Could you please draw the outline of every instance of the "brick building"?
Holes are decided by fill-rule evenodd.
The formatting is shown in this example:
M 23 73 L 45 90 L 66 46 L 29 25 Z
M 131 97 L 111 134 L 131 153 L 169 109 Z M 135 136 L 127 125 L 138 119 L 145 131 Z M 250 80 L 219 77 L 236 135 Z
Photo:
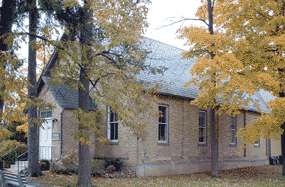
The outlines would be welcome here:
M 210 152 L 209 111 L 190 104 L 189 102 L 198 96 L 198 89 L 193 87 L 184 88 L 184 84 L 191 78 L 190 71 L 196 59 L 184 60 L 181 54 L 182 50 L 174 47 L 145 37 L 144 42 L 149 48 L 151 52 L 145 62 L 155 66 L 163 66 L 168 68 L 163 75 L 150 75 L 142 73 L 136 78 L 146 81 L 154 81 L 158 80 L 162 81 L 164 88 L 161 92 L 157 94 L 159 101 L 156 107 L 160 114 L 160 118 L 151 118 L 146 122 L 151 126 L 147 131 L 147 139 L 143 140 L 134 136 L 130 131 L 129 127 L 126 127 L 121 124 L 107 106 L 97 106 L 90 97 L 90 110 L 103 109 L 111 113 L 101 119 L 101 123 L 109 127 L 106 136 L 113 141 L 110 146 L 98 146 L 94 135 L 90 139 L 93 144 L 90 149 L 92 157 L 114 157 L 121 158 L 127 166 L 132 167 L 136 170 L 138 176 L 153 176 L 199 172 L 210 170 Z M 46 125 L 47 129 L 41 129 L 41 138 L 40 142 L 42 158 L 51 159 L 57 161 L 67 154 L 67 150 L 77 150 L 78 146 L 78 142 L 74 140 L 71 134 L 77 130 L 76 121 L 72 116 L 72 110 L 78 108 L 78 92 L 72 92 L 69 84 L 65 87 L 58 86 L 54 88 L 49 84 L 50 77 L 48 71 L 61 62 L 56 52 L 50 59 L 48 64 L 38 82 L 37 88 L 38 92 L 38 97 L 42 98 L 55 106 L 51 112 L 41 111 L 42 116 L 48 119 Z M 268 165 L 268 159 L 271 153 L 269 141 L 262 138 L 253 145 L 247 145 L 245 150 L 235 153 L 243 143 L 242 139 L 235 137 L 237 130 L 247 125 L 260 116 L 256 108 L 251 105 L 244 111 L 236 117 L 223 114 L 218 117 L 219 141 L 219 169 L 225 169 L 257 165 Z M 266 107 L 266 103 L 260 94 L 256 93 L 253 98 L 259 101 L 262 112 L 270 112 Z M 144 120 L 143 117 L 138 117 L 138 120 Z

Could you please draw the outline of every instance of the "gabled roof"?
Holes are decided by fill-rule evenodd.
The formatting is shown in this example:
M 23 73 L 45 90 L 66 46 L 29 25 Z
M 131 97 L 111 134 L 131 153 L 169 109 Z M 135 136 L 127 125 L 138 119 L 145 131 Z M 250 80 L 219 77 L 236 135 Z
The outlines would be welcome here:
M 142 71 L 136 76 L 138 80 L 149 82 L 161 81 L 163 88 L 159 94 L 164 94 L 192 99 L 198 98 L 198 93 L 199 89 L 195 87 L 191 86 L 185 88 L 184 86 L 187 81 L 194 77 L 189 73 L 192 67 L 196 60 L 196 58 L 191 59 L 187 60 L 181 54 L 183 50 L 167 44 L 145 37 L 142 42 L 144 48 L 148 49 L 150 53 L 147 56 L 145 60 L 146 65 L 149 65 L 153 67 L 164 67 L 168 69 L 162 74 L 153 74 Z M 73 108 L 79 107 L 75 102 L 75 95 L 66 92 L 71 92 L 71 88 L 67 86 L 66 88 L 57 88 L 62 91 L 52 90 L 53 95 L 57 97 L 62 106 L 67 106 Z M 48 83 L 48 78 L 43 77 L 48 74 L 48 70 L 52 67 L 57 57 L 56 51 L 52 56 L 47 66 L 39 80 L 37 87 L 37 90 L 40 90 L 42 82 Z M 263 112 L 269 113 L 271 111 L 266 108 L 266 103 L 258 91 L 252 98 L 256 100 L 260 103 L 260 107 Z M 258 112 L 257 107 L 256 109 L 251 102 L 248 107 L 247 105 L 248 110 Z M 64 102 L 63 96 L 66 97 Z M 62 38 L 65 39 L 64 35 Z
M 147 56 L 146 60 L 146 64 L 155 67 L 165 66 L 168 69 L 162 74 L 156 74 L 156 75 L 145 73 L 147 72 L 141 72 L 137 77 L 139 80 L 153 82 L 158 81 L 162 81 L 163 88 L 161 91 L 162 94 L 169 94 L 175 96 L 185 97 L 190 99 L 194 99 L 198 96 L 198 92 L 200 90 L 196 87 L 190 86 L 185 89 L 184 84 L 194 77 L 189 73 L 194 64 L 197 58 L 194 58 L 187 60 L 181 54 L 183 50 L 170 45 L 165 44 L 161 42 L 148 38 L 144 38 L 143 43 L 146 47 L 151 53 Z M 251 96 L 251 98 L 257 101 L 260 105 L 262 112 L 270 113 L 266 106 L 266 103 L 258 91 L 255 95 Z M 248 107 L 247 105 L 248 110 L 258 112 L 257 108 L 253 107 L 253 103 L 249 103 Z M 250 97 L 247 93 L 244 97 Z
M 49 82 L 51 79 L 51 77 L 46 76 L 42 76 L 42 78 L 43 82 L 47 85 L 53 96 L 56 100 L 60 106 L 61 108 L 70 109 L 77 109 L 78 107 L 78 103 L 79 95 L 78 90 L 74 92 L 73 93 L 72 88 L 70 85 L 66 85 L 65 87 L 60 86 L 59 84 L 55 87 L 51 86 L 49 83 Z M 94 110 L 98 109 L 97 105 L 95 103 L 91 98 L 92 97 L 88 96 L 89 100 L 89 110 L 95 111 Z

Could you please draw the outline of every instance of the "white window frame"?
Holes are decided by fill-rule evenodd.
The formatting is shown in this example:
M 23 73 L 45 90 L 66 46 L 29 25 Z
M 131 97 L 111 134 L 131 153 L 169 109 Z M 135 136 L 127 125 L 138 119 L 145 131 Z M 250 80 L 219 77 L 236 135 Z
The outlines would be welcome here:
M 168 131 L 169 126 L 168 121 L 168 111 L 169 113 L 168 107 L 169 106 L 165 105 L 160 104 L 159 106 L 158 104 L 158 110 L 159 112 L 159 107 L 165 107 L 166 109 L 165 116 L 166 120 L 165 123 L 159 122 L 159 116 L 158 119 L 158 134 L 157 132 L 158 137 L 157 140 L 158 138 L 158 143 L 168 143 L 168 133 L 169 129 Z M 159 135 L 160 137 L 159 132 L 159 128 L 160 124 L 164 124 L 166 125 L 165 130 L 165 140 L 159 140 Z
M 237 131 L 237 117 L 236 117 L 232 115 L 230 117 L 230 129 L 229 127 L 230 135 L 230 139 L 231 137 L 230 141 L 230 145 L 237 145 L 237 139 L 236 135 Z M 232 135 L 232 131 L 235 131 L 235 142 L 232 142 L 232 137 L 233 139 Z M 232 125 L 233 125 L 232 122 L 232 118 L 234 118 L 235 124 L 234 123 L 235 127 L 233 130 Z
M 43 119 L 52 119 L 52 112 L 51 110 L 47 110 L 45 111 L 40 111 L 40 117 L 42 117 L 42 113 L 44 113 L 51 112 L 51 117 L 46 117 Z
M 206 144 L 207 142 L 207 112 L 205 111 L 199 111 L 198 122 L 198 138 L 199 144 Z M 205 124 L 204 125 L 205 127 L 200 126 L 200 119 L 199 121 L 200 117 L 200 113 L 204 113 L 205 115 L 205 121 L 204 119 Z M 205 129 L 204 134 L 205 137 L 203 142 L 200 142 L 199 138 L 200 139 L 199 135 L 200 133 L 200 129 Z
M 119 142 L 119 137 L 118 135 L 118 139 L 112 140 L 111 139 L 111 121 L 110 120 L 111 114 L 111 110 L 109 106 L 108 108 L 108 122 L 106 123 L 108 123 L 107 138 L 109 139 L 113 142 Z M 112 123 L 117 123 L 118 125 L 118 132 L 119 130 L 119 121 L 113 121 Z

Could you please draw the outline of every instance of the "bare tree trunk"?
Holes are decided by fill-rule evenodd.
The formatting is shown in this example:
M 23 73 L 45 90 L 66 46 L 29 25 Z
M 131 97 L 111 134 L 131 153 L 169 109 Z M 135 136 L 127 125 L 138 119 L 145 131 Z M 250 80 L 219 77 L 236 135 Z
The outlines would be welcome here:
M 211 146 L 211 175 L 212 177 L 216 177 L 220 176 L 218 174 L 218 131 L 216 121 L 216 114 L 215 109 L 211 106 L 209 110 L 210 116 L 210 128 Z
M 285 141 L 284 143 L 285 139 L 285 131 L 281 136 L 281 145 L 282 161 L 283 161 L 282 166 L 282 176 L 285 176 Z M 284 98 L 285 96 L 285 95 L 282 91 L 280 94 L 279 92 L 279 97 Z M 282 129 L 285 129 L 285 124 L 284 122 L 281 126 Z M 283 69 L 281 70 L 280 68 L 279 71 L 281 73 L 283 73 Z
M 211 106 L 209 110 L 210 114 L 210 123 L 211 149 L 211 176 L 214 177 L 218 177 L 218 136 L 217 125 L 219 125 L 214 122 L 216 122 L 215 118 L 216 120 L 215 108 L 214 108 Z M 212 1 L 210 0 L 208 0 L 208 5 L 209 23 L 209 31 L 211 35 L 214 35 L 213 24 L 213 8 Z M 211 52 L 211 59 L 215 58 L 214 57 L 214 55 L 212 51 Z M 215 103 L 215 96 L 216 98 L 215 94 L 213 98 L 212 98 L 214 101 Z M 215 78 L 213 76 L 213 82 L 215 82 Z M 215 76 L 215 75 L 216 74 L 212 75 Z
M 283 163 L 282 164 L 282 175 L 284 178 L 285 174 L 285 142 L 284 144 L 285 138 L 285 134 L 284 132 L 281 136 L 281 145 L 282 159 Z M 282 123 L 284 124 L 280 127 L 283 129 L 285 129 L 285 123 Z
M 91 176 L 90 159 L 90 150 L 89 146 L 85 143 L 80 143 L 79 141 L 79 169 L 78 186 L 86 187 L 87 186 L 92 186 Z M 89 82 L 86 75 L 88 72 L 88 59 L 89 61 L 91 55 L 91 51 L 89 49 L 86 57 L 83 56 L 82 61 L 80 72 L 80 83 L 83 84 L 83 85 L 85 89 L 79 89 L 79 108 L 83 110 L 84 112 L 88 113 L 89 111 Z M 81 41 L 80 41 L 83 46 L 83 49 L 90 41 L 92 37 L 92 26 L 90 22 L 91 22 L 92 18 L 92 13 L 90 9 L 90 5 L 85 1 L 83 13 L 83 19 L 84 21 L 83 26 L 81 32 Z M 79 126 L 79 130 L 83 129 L 89 132 L 89 128 L 87 127 Z M 89 136 L 88 134 L 87 140 L 89 140 Z
M 37 177 L 42 175 L 39 164 L 39 130 L 38 125 L 34 123 L 34 121 L 37 117 L 37 110 L 36 106 L 31 106 L 28 110 L 28 118 L 29 122 L 28 131 L 28 148 L 29 152 L 28 157 L 29 164 L 28 175 L 30 177 Z M 30 36 L 29 43 L 28 69 L 28 79 L 32 86 L 28 88 L 28 95 L 29 99 L 34 100 L 36 96 L 36 88 L 35 90 L 36 82 L 36 50 L 34 46 L 35 46 L 36 39 L 34 36 Z M 36 6 L 36 0 L 29 0 L 28 2 L 30 6 L 29 19 L 29 33 L 34 34 L 36 33 L 37 28 L 37 24 L 38 18 Z

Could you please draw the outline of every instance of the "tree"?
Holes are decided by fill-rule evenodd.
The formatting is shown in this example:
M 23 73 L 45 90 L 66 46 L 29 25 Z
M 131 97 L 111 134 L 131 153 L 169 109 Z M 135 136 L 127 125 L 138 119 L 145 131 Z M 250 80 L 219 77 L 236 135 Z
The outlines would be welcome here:
M 39 129 L 38 125 L 35 120 L 36 120 L 37 116 L 37 108 L 35 105 L 31 105 L 28 109 L 28 119 L 29 123 L 28 130 L 28 144 L 29 154 L 28 159 L 29 163 L 28 176 L 30 177 L 41 176 L 42 174 L 41 170 L 40 169 L 38 159 L 39 161 Z M 30 36 L 29 38 L 28 69 L 28 77 L 30 84 L 28 88 L 28 96 L 30 100 L 34 100 L 36 97 L 36 65 L 37 67 L 36 58 L 36 46 L 35 48 L 36 41 L 36 37 L 34 36 Z M 28 3 L 30 8 L 29 17 L 29 33 L 35 35 L 36 35 L 37 28 L 38 22 L 38 14 L 36 6 L 36 0 L 30 0 Z
M 242 110 L 246 110 L 249 103 L 254 103 L 255 107 L 259 108 L 258 103 L 249 96 L 262 89 L 271 92 L 276 99 L 269 102 L 267 106 L 271 111 L 271 113 L 262 113 L 261 117 L 254 122 L 241 129 L 237 134 L 238 137 L 244 137 L 244 144 L 241 149 L 245 148 L 246 144 L 259 140 L 263 136 L 268 139 L 273 138 L 277 139 L 277 133 L 281 134 L 281 143 L 283 162 L 283 177 L 285 174 L 285 137 L 284 130 L 285 126 L 284 109 L 284 48 L 284 23 L 285 3 L 281 1 L 240 0 L 237 1 L 233 0 L 228 1 L 220 0 L 216 2 L 215 14 L 216 20 L 217 32 L 216 36 L 211 36 L 203 34 L 203 38 L 196 42 L 189 52 L 183 54 L 188 57 L 197 56 L 200 51 L 207 51 L 211 48 L 214 52 L 215 56 L 213 60 L 209 60 L 201 56 L 192 71 L 192 75 L 195 71 L 198 75 L 200 82 L 198 82 L 198 78 L 189 82 L 198 85 L 204 85 L 209 88 L 204 89 L 204 94 L 194 102 L 202 106 L 208 105 L 208 100 L 202 101 L 209 96 L 210 88 L 213 88 L 223 102 L 219 104 L 220 111 L 224 110 L 229 114 L 238 114 Z M 186 38 L 188 44 L 195 40 L 195 33 L 198 31 L 189 27 L 180 30 L 181 38 Z M 216 73 L 216 87 L 208 84 L 204 81 L 209 73 L 213 68 Z M 200 28 L 199 32 L 204 34 L 204 29 Z M 215 46 L 211 46 L 209 42 L 215 42 Z M 205 67 L 214 67 L 207 69 Z
M 79 86 L 79 109 L 86 113 L 89 113 L 89 99 L 88 95 L 89 89 L 89 85 L 88 74 L 89 70 L 88 63 L 89 65 L 92 52 L 89 48 L 85 56 L 83 50 L 82 54 L 82 63 L 80 69 L 80 78 L 79 82 L 84 86 L 82 87 Z M 78 186 L 92 186 L 91 177 L 90 172 L 91 174 L 90 161 L 90 149 L 87 143 L 79 141 L 79 171 Z M 90 8 L 90 3 L 84 0 L 84 3 L 82 19 L 84 22 L 82 25 L 84 29 L 81 29 L 81 33 L 80 42 L 84 49 L 85 45 L 91 44 L 91 40 L 93 33 L 92 24 L 92 15 L 93 17 L 92 11 Z M 85 127 L 82 123 L 79 126 L 79 131 L 84 130 L 89 134 L 89 127 Z M 89 135 L 87 135 L 85 140 L 89 141 Z M 79 121 L 81 120 L 79 117 Z
M 108 106 L 112 107 L 112 111 L 119 113 L 119 118 L 125 126 L 129 126 L 136 136 L 143 136 L 145 133 L 146 124 L 137 122 L 136 118 L 137 114 L 150 109 L 154 102 L 153 94 L 157 89 L 157 85 L 153 86 L 137 81 L 135 77 L 141 70 L 148 70 L 152 67 L 147 67 L 144 63 L 143 58 L 147 55 L 146 50 L 141 47 L 142 32 L 147 25 L 146 20 L 147 9 L 143 4 L 137 3 L 132 3 L 130 1 L 120 0 L 116 1 L 84 1 L 83 7 L 76 1 L 69 3 L 62 1 L 58 1 L 58 8 L 55 13 L 55 17 L 59 18 L 65 27 L 65 31 L 68 39 L 59 44 L 58 50 L 61 61 L 61 65 L 56 67 L 52 72 L 53 79 L 50 82 L 51 85 L 70 83 L 75 90 L 79 89 L 79 109 L 74 111 L 74 117 L 78 118 L 79 131 L 74 134 L 75 139 L 79 140 L 79 173 L 78 186 L 91 186 L 90 167 L 89 169 L 90 156 L 89 147 L 91 143 L 89 139 L 90 134 L 95 133 L 99 135 L 103 133 L 105 128 L 98 121 L 101 111 L 89 112 L 89 94 L 99 106 Z M 105 138 L 98 136 L 98 140 L 102 144 L 109 141 Z M 155 73 L 161 70 L 152 69 Z M 50 8 L 56 6 L 49 4 Z M 156 111 L 150 114 L 156 114 Z
M 204 40 L 201 38 L 214 38 L 216 33 L 214 30 L 214 17 L 215 0 L 209 0 L 205 1 L 203 0 L 200 2 L 204 3 L 198 8 L 196 15 L 198 19 L 187 18 L 179 21 L 192 20 L 197 20 L 201 21 L 205 23 L 207 27 L 186 27 L 182 28 L 177 31 L 181 35 L 177 38 L 187 38 L 188 45 L 193 46 L 189 52 L 182 54 L 187 58 L 197 57 L 201 59 L 201 57 L 208 61 L 212 61 L 215 56 L 215 52 L 213 48 L 215 47 L 216 43 L 214 40 L 210 40 L 202 42 Z M 217 93 L 215 89 L 216 85 L 216 71 L 214 67 L 207 63 L 208 66 L 203 67 L 203 69 L 208 68 L 206 72 L 196 72 L 198 78 L 185 84 L 185 88 L 189 86 L 193 83 L 200 88 L 199 94 L 198 98 L 191 102 L 192 103 L 205 108 L 209 108 L 210 118 L 210 126 L 211 148 L 211 177 L 218 177 L 218 135 L 216 110 L 218 109 L 217 98 Z M 205 82 L 201 82 L 201 78 L 203 78 Z M 204 96 L 206 90 L 208 95 Z M 203 103 L 200 102 L 203 101 Z

